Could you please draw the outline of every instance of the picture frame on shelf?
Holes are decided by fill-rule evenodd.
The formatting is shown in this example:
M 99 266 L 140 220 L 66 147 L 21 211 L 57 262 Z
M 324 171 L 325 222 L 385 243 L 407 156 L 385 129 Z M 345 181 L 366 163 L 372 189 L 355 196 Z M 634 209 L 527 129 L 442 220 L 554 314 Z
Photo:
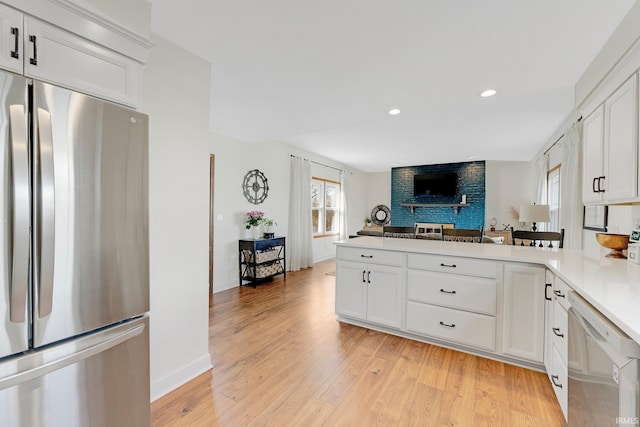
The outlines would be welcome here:
M 606 232 L 608 223 L 608 206 L 584 206 L 583 225 L 583 229 L 591 230 L 595 231 Z

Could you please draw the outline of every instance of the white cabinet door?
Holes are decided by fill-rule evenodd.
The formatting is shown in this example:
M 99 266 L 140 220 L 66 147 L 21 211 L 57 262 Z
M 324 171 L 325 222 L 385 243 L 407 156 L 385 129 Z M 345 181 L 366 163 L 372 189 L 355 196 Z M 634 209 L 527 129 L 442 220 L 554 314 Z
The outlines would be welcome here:
M 336 270 L 336 313 L 345 316 L 356 319 L 365 320 L 386 326 L 401 328 L 402 285 L 403 268 L 338 260 Z
M 26 57 L 24 64 L 24 75 L 82 92 L 90 95 L 128 105 L 135 106 L 138 100 L 142 74 L 141 64 L 134 60 L 69 32 L 31 17 L 24 17 Z
M 635 74 L 629 79 L 605 101 L 604 107 L 605 125 L 605 139 L 603 164 L 604 168 L 603 172 L 604 182 L 602 186 L 605 191 L 603 195 L 605 201 L 622 201 L 637 198 L 637 148 L 638 144 L 637 135 L 638 114 L 637 101 L 637 75 Z
M 338 260 L 336 268 L 336 292 L 335 301 L 337 314 L 364 320 L 366 319 L 367 305 L 367 290 L 366 277 L 368 270 L 366 264 L 347 261 Z
M 503 327 L 503 350 L 504 354 L 535 362 L 543 363 L 544 325 L 544 307 L 545 269 L 540 267 L 506 264 L 504 268 Z
M 601 193 L 598 189 L 599 180 L 603 175 L 603 158 L 604 132 L 604 108 L 601 104 L 595 111 L 585 118 L 583 126 L 583 203 L 595 203 L 601 201 Z
M 553 295 L 555 276 L 551 271 L 547 270 L 545 274 L 544 308 L 545 312 L 544 333 L 544 355 L 543 359 L 545 368 L 548 373 L 551 373 L 552 359 L 553 337 L 553 329 L 554 325 L 553 321 L 554 307 L 554 300 Z
M 23 59 L 24 55 L 23 46 L 23 14 L 7 6 L 0 4 L 0 68 L 21 74 L 23 71 Z
M 402 269 L 398 267 L 394 267 L 378 265 L 369 265 L 369 270 L 366 277 L 367 283 L 367 320 L 383 325 L 398 328 L 401 326 L 401 318 L 402 296 L 401 287 Z

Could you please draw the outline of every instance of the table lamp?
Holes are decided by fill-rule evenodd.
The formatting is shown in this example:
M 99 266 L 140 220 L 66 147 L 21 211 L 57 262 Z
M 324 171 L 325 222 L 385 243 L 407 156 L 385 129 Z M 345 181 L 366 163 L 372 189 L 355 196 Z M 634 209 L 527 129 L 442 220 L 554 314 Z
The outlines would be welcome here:
M 519 222 L 532 222 L 532 231 L 537 231 L 536 223 L 546 222 L 550 222 L 550 210 L 549 205 L 538 205 L 534 203 L 530 205 L 521 205 L 519 213 Z

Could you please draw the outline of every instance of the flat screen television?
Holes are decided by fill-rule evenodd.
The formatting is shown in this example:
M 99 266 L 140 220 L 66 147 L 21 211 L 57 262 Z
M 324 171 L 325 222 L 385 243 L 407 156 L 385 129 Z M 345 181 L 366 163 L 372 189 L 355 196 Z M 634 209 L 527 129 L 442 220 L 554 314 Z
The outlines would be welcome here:
M 434 196 L 449 197 L 456 196 L 457 192 L 458 177 L 456 173 L 441 173 L 434 173 L 418 174 L 414 175 L 414 197 L 423 197 Z

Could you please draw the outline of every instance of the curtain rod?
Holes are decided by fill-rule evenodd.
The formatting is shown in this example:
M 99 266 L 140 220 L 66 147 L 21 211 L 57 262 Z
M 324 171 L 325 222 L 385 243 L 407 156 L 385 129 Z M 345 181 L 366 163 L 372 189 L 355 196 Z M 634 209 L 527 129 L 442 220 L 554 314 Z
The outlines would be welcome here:
M 290 157 L 294 157 L 303 159 L 315 164 L 318 165 L 336 170 L 342 172 L 348 172 L 341 169 L 331 166 L 321 163 L 308 159 L 290 154 Z M 352 174 L 351 172 L 348 173 Z
M 543 152 L 543 156 L 547 154 L 564 136 L 564 133 L 558 137 L 556 141 L 552 144 L 551 145 L 548 149 Z M 577 119 L 576 123 L 580 122 L 582 120 L 582 116 L 581 116 Z

